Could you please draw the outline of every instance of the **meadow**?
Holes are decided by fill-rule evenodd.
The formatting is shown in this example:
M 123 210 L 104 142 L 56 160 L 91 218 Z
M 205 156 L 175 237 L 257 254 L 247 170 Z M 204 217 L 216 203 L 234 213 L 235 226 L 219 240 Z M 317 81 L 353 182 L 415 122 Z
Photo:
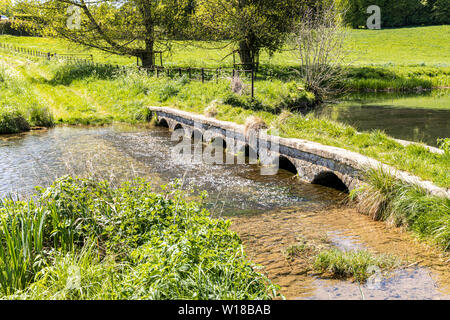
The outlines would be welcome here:
M 347 61 L 349 65 L 349 72 L 346 87 L 353 90 L 410 90 L 418 88 L 450 87 L 450 45 L 446 40 L 450 35 L 450 25 L 379 30 L 360 30 L 348 29 L 346 41 Z M 228 41 L 214 42 L 190 41 L 170 41 L 171 51 L 163 53 L 163 66 L 168 67 L 208 67 L 213 68 L 233 66 L 233 58 L 230 54 L 232 47 Z M 95 62 L 131 66 L 137 63 L 135 58 L 115 55 L 84 47 L 59 39 L 31 37 L 0 36 L 0 42 L 46 52 L 92 54 Z M 294 70 L 298 70 L 300 66 L 298 57 L 292 44 L 287 44 L 285 48 L 271 56 L 265 52 L 260 55 L 260 62 L 262 69 L 260 75 L 263 79 L 272 78 L 299 78 Z

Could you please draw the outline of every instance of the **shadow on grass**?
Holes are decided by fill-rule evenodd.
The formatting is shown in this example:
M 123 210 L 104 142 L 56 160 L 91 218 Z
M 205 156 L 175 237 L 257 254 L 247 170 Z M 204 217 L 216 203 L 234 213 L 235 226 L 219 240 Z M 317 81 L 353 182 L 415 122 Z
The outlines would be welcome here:
M 119 71 L 116 66 L 103 64 L 99 65 L 91 63 L 78 63 L 74 64 L 66 64 L 62 65 L 56 69 L 55 74 L 53 78 L 46 82 L 52 85 L 70 85 L 74 81 L 86 79 L 92 77 L 103 80 L 112 79 L 116 77 Z

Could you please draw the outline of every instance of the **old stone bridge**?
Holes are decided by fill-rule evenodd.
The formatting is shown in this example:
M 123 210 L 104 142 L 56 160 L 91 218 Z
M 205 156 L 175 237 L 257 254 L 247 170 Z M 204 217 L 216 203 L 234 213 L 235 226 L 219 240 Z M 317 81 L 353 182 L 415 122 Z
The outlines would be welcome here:
M 279 167 L 297 173 L 302 180 L 335 188 L 344 191 L 349 191 L 360 185 L 363 181 L 363 173 L 370 168 L 382 168 L 405 182 L 417 184 L 432 194 L 450 198 L 450 193 L 448 189 L 441 188 L 428 181 L 423 180 L 406 172 L 398 170 L 366 156 L 340 148 L 323 145 L 319 143 L 298 139 L 276 137 L 261 133 L 256 140 L 256 145 L 266 144 L 270 146 L 271 141 L 278 141 Z M 247 150 L 250 148 L 245 126 L 204 116 L 166 107 L 149 107 L 152 114 L 156 116 L 159 124 L 173 130 L 180 128 L 184 129 L 184 134 L 190 137 L 196 134 L 203 137 L 205 141 L 221 138 L 228 151 L 235 153 L 241 150 L 232 149 L 240 145 L 245 146 Z M 229 141 L 230 132 L 235 141 Z M 206 135 L 206 132 L 215 134 Z

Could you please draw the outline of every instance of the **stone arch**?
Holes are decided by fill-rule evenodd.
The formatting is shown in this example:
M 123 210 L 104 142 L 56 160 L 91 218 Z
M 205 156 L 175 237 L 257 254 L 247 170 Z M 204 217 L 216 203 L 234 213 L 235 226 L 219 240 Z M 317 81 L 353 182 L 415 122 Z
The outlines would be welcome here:
M 342 179 L 337 176 L 334 172 L 330 171 L 323 171 L 314 176 L 314 177 L 311 183 L 314 184 L 322 185 L 328 187 L 333 188 L 337 190 L 345 192 L 349 192 L 348 186 L 342 181 Z
M 197 140 L 203 141 L 203 134 L 200 130 L 196 129 L 194 129 L 192 130 L 190 135 L 192 140 L 199 139 Z
M 158 121 L 157 125 L 160 126 L 169 128 L 169 124 L 166 118 L 159 118 Z
M 226 149 L 227 147 L 226 140 L 221 136 L 216 136 L 211 139 L 211 144 L 215 144 L 222 145 L 223 149 Z
M 178 123 L 174 126 L 174 130 L 183 129 L 184 131 L 184 127 L 179 123 Z
M 279 169 L 283 169 L 292 173 L 297 174 L 298 172 L 297 168 L 292 161 L 287 158 L 283 156 L 280 156 L 279 159 Z

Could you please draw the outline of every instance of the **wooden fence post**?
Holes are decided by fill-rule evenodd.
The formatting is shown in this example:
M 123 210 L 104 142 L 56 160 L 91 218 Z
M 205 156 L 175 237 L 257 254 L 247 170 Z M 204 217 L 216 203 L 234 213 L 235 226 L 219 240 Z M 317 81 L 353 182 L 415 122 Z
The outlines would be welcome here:
M 252 67 L 251 72 L 251 97 L 254 98 L 254 71 Z

